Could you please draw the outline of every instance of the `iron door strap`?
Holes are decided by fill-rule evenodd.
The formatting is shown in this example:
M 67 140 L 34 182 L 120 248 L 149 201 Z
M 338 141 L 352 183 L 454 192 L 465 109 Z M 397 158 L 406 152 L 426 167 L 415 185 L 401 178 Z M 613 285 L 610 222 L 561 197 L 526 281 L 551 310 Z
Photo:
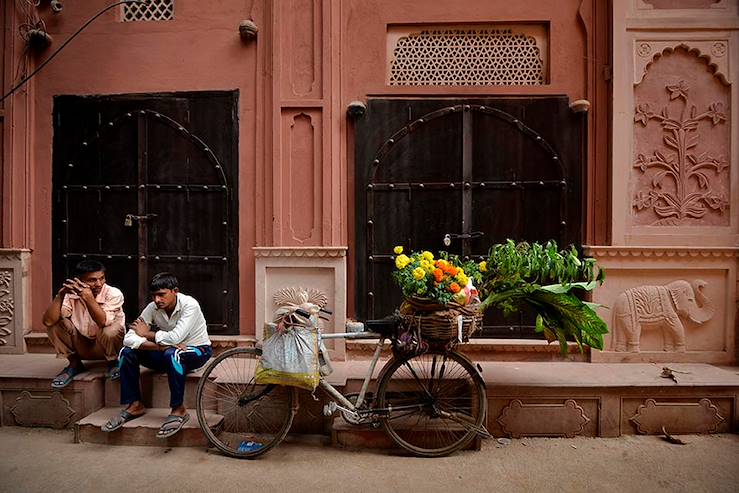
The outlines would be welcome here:
M 446 233 L 443 238 L 443 244 L 447 247 L 451 245 L 453 239 L 460 239 L 465 240 L 470 239 L 479 238 L 484 236 L 484 232 L 480 231 L 475 231 L 475 232 L 456 234 L 450 233 Z

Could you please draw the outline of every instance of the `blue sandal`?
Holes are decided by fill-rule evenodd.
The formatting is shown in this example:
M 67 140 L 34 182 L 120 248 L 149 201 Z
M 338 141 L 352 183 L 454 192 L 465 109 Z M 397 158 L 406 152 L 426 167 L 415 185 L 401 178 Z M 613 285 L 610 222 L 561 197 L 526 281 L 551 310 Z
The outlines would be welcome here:
M 75 375 L 86 371 L 86 368 L 82 367 L 74 367 L 68 366 L 63 369 L 61 373 L 52 379 L 51 387 L 55 389 L 62 389 L 68 386 L 73 380 Z

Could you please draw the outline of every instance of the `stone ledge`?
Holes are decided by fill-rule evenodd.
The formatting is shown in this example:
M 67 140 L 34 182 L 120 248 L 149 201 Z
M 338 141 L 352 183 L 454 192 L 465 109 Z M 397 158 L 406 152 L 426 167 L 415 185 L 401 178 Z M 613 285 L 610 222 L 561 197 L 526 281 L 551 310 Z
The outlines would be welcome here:
M 474 339 L 458 347 L 460 352 L 467 354 L 472 360 L 524 361 L 569 361 L 588 362 L 590 350 L 586 347 L 584 353 L 580 353 L 576 343 L 568 343 L 568 354 L 562 356 L 558 342 L 548 343 L 543 340 L 517 339 Z M 374 351 L 376 342 L 371 340 L 347 341 L 347 349 L 351 355 L 355 355 L 363 359 L 369 358 Z M 389 343 L 385 351 L 389 353 Z
M 706 258 L 718 258 L 722 257 L 729 258 L 739 256 L 739 247 L 681 247 L 659 246 L 584 246 L 583 248 L 586 255 L 596 257 L 634 257 L 667 258 L 701 257 Z
M 347 253 L 348 247 L 341 246 L 335 247 L 253 247 L 254 256 L 259 258 L 268 257 L 345 257 Z
M 210 337 L 214 350 L 216 354 L 235 347 L 254 347 L 257 339 L 253 336 L 231 335 L 211 335 Z M 54 354 L 54 350 L 50 342 L 46 333 L 40 332 L 33 332 L 28 334 L 24 337 L 27 345 L 28 353 L 33 353 Z

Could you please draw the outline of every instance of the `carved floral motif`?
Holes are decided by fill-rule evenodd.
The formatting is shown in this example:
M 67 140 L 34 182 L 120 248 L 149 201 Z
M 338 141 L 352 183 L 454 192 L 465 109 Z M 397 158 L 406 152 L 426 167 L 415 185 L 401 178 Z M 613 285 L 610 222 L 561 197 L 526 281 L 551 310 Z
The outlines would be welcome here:
M 10 284 L 12 277 L 11 272 L 6 270 L 7 271 L 0 271 L 0 346 L 9 344 L 5 337 L 12 335 L 12 331 L 10 327 L 14 314 L 14 301 L 10 291 Z
M 639 211 L 651 208 L 659 218 L 655 225 L 681 225 L 687 220 L 703 218 L 710 209 L 722 214 L 727 212 L 729 201 L 726 191 L 715 187 L 716 177 L 728 172 L 729 163 L 724 156 L 715 156 L 706 151 L 696 153 L 701 137 L 697 130 L 700 120 L 710 121 L 713 126 L 726 123 L 727 117 L 723 102 L 711 102 L 706 109 L 699 113 L 696 106 L 689 103 L 689 85 L 685 80 L 664 86 L 669 93 L 669 102 L 657 113 L 650 103 L 641 103 L 636 106 L 634 121 L 645 127 L 653 120 L 661 124 L 664 148 L 655 150 L 651 155 L 638 154 L 633 166 L 643 173 L 654 170 L 648 190 L 638 190 L 633 200 L 633 206 Z M 668 186 L 667 181 L 673 181 L 674 189 Z

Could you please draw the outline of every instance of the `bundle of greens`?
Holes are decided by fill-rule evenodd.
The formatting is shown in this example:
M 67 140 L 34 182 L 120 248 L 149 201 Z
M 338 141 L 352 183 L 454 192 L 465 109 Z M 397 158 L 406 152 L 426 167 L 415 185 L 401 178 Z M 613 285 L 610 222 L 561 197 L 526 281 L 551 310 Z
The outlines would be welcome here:
M 482 283 L 479 287 L 483 298 L 482 311 L 494 306 L 507 314 L 518 310 L 522 303 L 530 304 L 537 312 L 536 331 L 542 334 L 550 342 L 558 339 L 562 353 L 567 353 L 567 340 L 575 341 L 582 353 L 584 344 L 596 349 L 603 349 L 603 336 L 607 331 L 607 325 L 596 313 L 597 304 L 583 301 L 574 294 L 574 290 L 590 291 L 605 280 L 605 271 L 600 269 L 595 273 L 595 260 L 590 258 L 580 258 L 575 247 L 559 251 L 556 242 L 550 241 L 543 245 L 538 243 L 516 242 L 509 240 L 505 243 L 493 245 L 487 259 L 480 264 Z

